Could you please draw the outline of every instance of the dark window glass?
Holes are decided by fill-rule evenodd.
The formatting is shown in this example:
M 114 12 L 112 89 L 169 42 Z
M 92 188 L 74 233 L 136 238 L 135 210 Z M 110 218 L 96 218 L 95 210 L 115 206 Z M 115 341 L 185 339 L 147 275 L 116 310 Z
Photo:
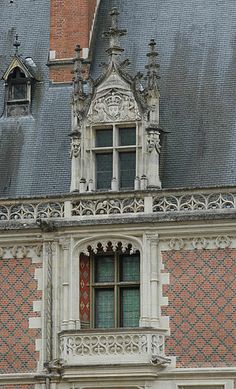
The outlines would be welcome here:
M 96 130 L 96 147 L 108 147 L 113 145 L 113 133 L 112 129 L 106 129 L 104 130 Z
M 121 288 L 120 293 L 121 294 L 120 299 L 120 326 L 123 327 L 138 327 L 139 325 L 140 305 L 140 301 L 139 294 L 140 296 L 139 288 Z
M 134 152 L 123 152 L 119 154 L 119 164 L 120 184 L 120 188 L 122 189 L 129 188 L 133 188 L 134 186 L 134 181 L 136 173 L 136 168 L 135 170 L 136 164 L 136 153 Z
M 138 281 L 140 280 L 140 275 L 139 256 L 137 255 L 123 255 L 121 256 L 120 257 L 120 280 L 121 282 Z
M 9 81 L 9 99 L 12 100 L 23 100 L 27 99 L 27 81 L 25 76 L 23 72 L 21 72 L 19 68 L 15 68 L 9 76 L 8 83 Z
M 136 129 L 134 128 L 122 128 L 120 129 L 119 130 L 119 145 L 122 146 L 131 145 L 135 145 L 136 143 Z
M 140 263 L 138 254 L 131 255 L 114 253 L 113 255 L 98 255 L 94 256 L 93 290 L 94 304 L 94 327 L 99 328 L 128 327 L 137 327 L 139 324 L 140 308 L 140 292 L 139 288 L 140 274 Z
M 110 189 L 111 187 L 112 173 L 112 153 L 102 153 L 100 154 L 96 154 L 96 171 L 97 185 L 97 189 Z
M 12 99 L 15 100 L 22 100 L 27 98 L 27 85 L 25 84 L 13 84 L 12 87 Z
M 95 327 L 98 328 L 110 328 L 114 327 L 115 323 L 114 316 L 114 311 L 115 307 L 114 302 L 114 289 L 97 289 L 99 288 L 95 289 Z
M 98 256 L 99 257 L 95 257 L 95 282 L 114 282 L 114 273 L 115 275 L 114 266 L 114 257 Z

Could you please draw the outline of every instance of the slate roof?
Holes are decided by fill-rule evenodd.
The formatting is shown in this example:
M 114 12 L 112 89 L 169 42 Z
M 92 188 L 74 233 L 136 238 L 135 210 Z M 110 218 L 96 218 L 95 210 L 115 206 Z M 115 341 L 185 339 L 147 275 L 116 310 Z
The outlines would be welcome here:
M 161 99 L 160 114 L 161 126 L 170 133 L 165 137 L 162 152 L 161 167 L 162 183 L 164 188 L 232 185 L 236 184 L 236 2 L 231 0 L 149 0 L 145 1 L 137 0 L 102 0 L 100 7 L 100 11 L 98 15 L 96 36 L 100 37 L 103 31 L 107 29 L 110 23 L 108 13 L 112 6 L 117 6 L 120 11 L 120 27 L 128 29 L 128 36 L 121 38 L 125 57 L 131 60 L 130 72 L 145 71 L 147 46 L 151 37 L 156 40 L 159 53 L 160 73 L 160 89 Z M 93 63 L 92 72 L 95 77 L 99 72 L 98 64 L 106 59 L 104 55 L 105 41 L 97 38 L 94 43 Z
M 120 27 L 128 29 L 128 36 L 121 38 L 125 52 L 124 56 L 131 60 L 130 72 L 144 71 L 148 41 L 152 38 L 156 40 L 159 52 L 161 107 L 161 127 L 170 132 L 165 137 L 162 149 L 161 166 L 163 188 L 234 185 L 236 181 L 236 24 L 236 2 L 232 0 L 197 0 L 101 0 L 100 7 L 97 18 L 92 51 L 92 77 L 98 76 L 100 71 L 99 63 L 106 61 L 105 50 L 107 42 L 100 38 L 102 33 L 110 24 L 108 13 L 113 5 L 120 9 Z M 49 48 L 49 27 L 50 5 L 48 0 L 33 1 L 21 0 L 11 5 L 6 2 L 0 2 L 0 78 L 7 67 L 14 52 L 12 45 L 16 31 L 21 42 L 20 51 L 24 57 L 32 57 L 38 68 L 41 81 L 37 84 L 33 98 L 32 117 L 19 119 L 0 118 L 0 197 L 34 196 L 69 192 L 70 175 L 69 143 L 71 86 L 51 86 L 48 80 L 48 70 L 46 66 Z M 0 116 L 3 109 L 4 90 L 3 82 L 0 82 Z
M 0 197 L 36 196 L 65 193 L 69 192 L 70 180 L 69 138 L 71 113 L 70 108 L 71 86 L 52 86 L 48 80 L 48 69 L 46 65 L 48 60 L 49 46 L 49 32 L 50 2 L 46 0 L 35 1 L 21 0 L 11 4 L 7 1 L 0 2 L 0 79 L 9 64 L 14 53 L 13 41 L 16 33 L 18 33 L 21 44 L 19 51 L 23 58 L 31 56 L 37 67 L 37 77 L 40 81 L 36 83 L 33 92 L 32 116 L 17 119 L 0 117 Z M 4 104 L 4 88 L 3 81 L 0 81 L 0 116 L 2 115 Z

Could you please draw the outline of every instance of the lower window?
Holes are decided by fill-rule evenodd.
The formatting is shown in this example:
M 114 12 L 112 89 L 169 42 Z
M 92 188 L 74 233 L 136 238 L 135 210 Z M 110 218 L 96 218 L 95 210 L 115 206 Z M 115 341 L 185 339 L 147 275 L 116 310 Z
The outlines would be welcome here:
M 89 259 L 89 267 L 90 279 L 85 296 L 89 295 L 89 307 L 87 304 L 87 316 L 84 317 L 89 319 L 89 323 L 85 324 L 86 327 L 95 328 L 108 328 L 131 327 L 138 327 L 140 314 L 140 259 L 138 253 L 133 254 L 118 252 L 109 252 L 111 253 L 91 254 L 90 260 L 87 256 L 87 263 Z M 80 300 L 80 308 L 83 313 L 86 305 L 83 300 L 83 290 Z M 83 268 L 88 270 L 88 265 L 84 263 Z M 81 257 L 82 265 L 86 258 Z M 81 285 L 86 285 L 83 281 Z M 83 322 L 83 314 L 82 315 L 82 324 Z M 81 277 L 84 277 L 82 272 Z

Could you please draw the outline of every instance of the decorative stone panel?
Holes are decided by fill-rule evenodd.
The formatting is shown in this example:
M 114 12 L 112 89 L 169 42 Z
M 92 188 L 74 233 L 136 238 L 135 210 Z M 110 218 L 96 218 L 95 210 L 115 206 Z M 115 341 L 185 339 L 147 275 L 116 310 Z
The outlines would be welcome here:
M 0 316 L 0 334 L 1 332 L 0 345 L 1 354 L 0 363 L 0 369 L 1 373 L 16 373 L 31 372 L 36 370 L 39 354 L 36 350 L 36 340 L 41 338 L 41 330 L 36 326 L 36 322 L 40 323 L 40 315 L 39 308 L 37 303 L 42 299 L 42 292 L 38 290 L 38 284 L 35 277 L 41 267 L 41 263 L 32 263 L 32 260 L 28 258 L 12 258 L 8 259 L 0 259 L 0 299 L 3 311 Z M 22 385 L 14 386 L 8 387 L 27 389 L 32 387 L 29 385 Z
M 61 353 L 60 357 L 63 361 L 63 365 L 88 365 L 113 364 L 153 364 L 170 364 L 170 359 L 166 358 L 164 349 L 165 345 L 165 337 L 161 331 L 158 332 L 154 330 L 150 331 L 143 329 L 135 329 L 131 330 L 127 329 L 123 329 L 118 331 L 111 330 L 101 331 L 97 330 L 84 333 L 80 331 L 76 333 L 68 332 L 64 332 L 60 334 L 60 347 Z
M 236 313 L 235 309 L 236 271 L 236 250 L 227 248 L 206 250 L 202 249 L 192 250 L 173 250 L 163 252 L 163 260 L 165 269 L 170 275 L 170 284 L 163 287 L 164 295 L 168 296 L 169 306 L 162 308 L 162 314 L 170 316 L 171 337 L 166 339 L 166 355 L 177 355 L 177 367 L 223 367 L 236 365 L 235 332 Z

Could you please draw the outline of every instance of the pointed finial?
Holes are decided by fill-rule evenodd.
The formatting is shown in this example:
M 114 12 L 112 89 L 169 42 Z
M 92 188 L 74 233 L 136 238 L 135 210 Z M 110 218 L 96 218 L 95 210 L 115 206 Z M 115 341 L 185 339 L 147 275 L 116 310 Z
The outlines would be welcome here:
M 124 35 L 128 32 L 124 29 L 119 29 L 118 26 L 118 17 L 119 13 L 118 9 L 115 7 L 112 9 L 110 13 L 111 17 L 111 26 L 108 31 L 103 34 L 104 36 L 108 36 L 109 38 L 109 48 L 107 49 L 107 53 L 111 56 L 112 60 L 115 60 L 117 56 L 123 52 L 123 50 L 120 46 L 119 38 Z
M 148 60 L 148 64 L 146 65 L 146 69 L 148 69 L 147 75 L 148 85 L 149 88 L 152 88 L 157 86 L 157 81 L 160 77 L 159 78 L 158 72 L 159 64 L 157 63 L 157 59 L 158 53 L 155 48 L 156 44 L 155 40 L 153 39 L 151 39 L 149 44 L 150 50 L 147 54 Z
M 74 93 L 77 94 L 82 95 L 84 94 L 83 85 L 83 79 L 82 75 L 83 67 L 83 61 L 81 57 L 81 53 L 82 49 L 81 49 L 80 45 L 77 45 L 75 49 L 76 55 L 76 56 L 74 60 L 74 72 L 73 70 L 74 76 L 73 80 L 74 82 Z
M 15 55 L 18 55 L 18 50 L 21 44 L 21 43 L 18 39 L 18 34 L 15 35 L 15 40 L 13 44 L 13 45 L 15 48 Z

